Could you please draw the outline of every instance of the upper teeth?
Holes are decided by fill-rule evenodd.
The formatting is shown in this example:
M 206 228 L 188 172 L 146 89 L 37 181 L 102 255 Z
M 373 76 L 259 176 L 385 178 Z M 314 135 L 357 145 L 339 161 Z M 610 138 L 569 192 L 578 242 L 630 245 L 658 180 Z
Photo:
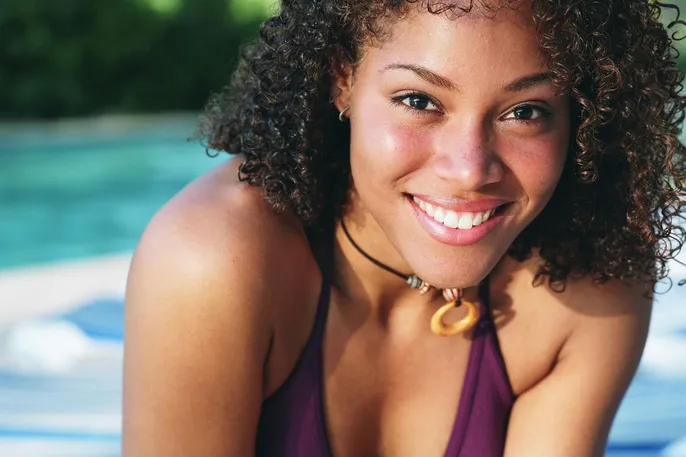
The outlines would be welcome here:
M 419 199 L 417 197 L 413 197 L 414 202 L 423 210 L 437 221 L 450 228 L 468 230 L 485 222 L 495 213 L 495 208 L 481 212 L 463 212 L 459 213 L 436 206 Z

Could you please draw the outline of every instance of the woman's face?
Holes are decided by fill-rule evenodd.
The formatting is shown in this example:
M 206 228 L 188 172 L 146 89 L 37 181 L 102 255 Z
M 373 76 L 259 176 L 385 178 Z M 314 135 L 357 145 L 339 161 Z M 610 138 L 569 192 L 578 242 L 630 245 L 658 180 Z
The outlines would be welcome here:
M 490 272 L 520 232 L 539 214 L 550 198 L 562 172 L 569 141 L 569 97 L 558 94 L 547 74 L 546 62 L 538 47 L 536 32 L 526 11 L 501 11 L 494 17 L 485 18 L 474 12 L 457 19 L 438 14 L 417 11 L 393 25 L 391 36 L 382 44 L 368 47 L 348 86 L 344 84 L 337 103 L 350 104 L 352 174 L 360 205 L 353 205 L 352 211 L 363 211 L 378 227 L 369 228 L 376 242 L 391 244 L 413 271 L 437 287 L 462 287 L 476 284 Z

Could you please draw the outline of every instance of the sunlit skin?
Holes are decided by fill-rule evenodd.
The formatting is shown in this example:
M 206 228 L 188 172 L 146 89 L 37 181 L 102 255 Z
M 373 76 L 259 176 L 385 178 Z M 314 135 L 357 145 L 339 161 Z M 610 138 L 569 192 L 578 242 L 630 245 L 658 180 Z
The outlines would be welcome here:
M 358 198 L 350 213 L 350 219 L 365 218 L 363 230 L 350 223 L 353 236 L 381 258 L 406 271 L 413 271 L 432 284 L 444 287 L 464 287 L 476 284 L 490 272 L 515 238 L 543 208 L 550 198 L 561 174 L 569 143 L 569 101 L 547 78 L 545 61 L 539 50 L 535 31 L 525 14 L 509 11 L 500 13 L 494 18 L 484 18 L 474 14 L 455 20 L 442 15 L 416 13 L 394 26 L 392 37 L 381 46 L 370 46 L 351 77 L 339 82 L 337 105 L 341 110 L 348 105 L 351 128 L 351 165 Z M 408 199 L 408 195 L 476 201 L 491 199 L 509 203 L 496 227 L 482 240 L 467 246 L 450 246 L 431 237 L 419 222 Z
M 638 364 L 647 333 L 651 305 L 643 285 L 595 284 L 587 278 L 569 278 L 563 293 L 532 285 L 541 259 L 536 255 L 521 263 L 504 255 L 513 241 L 548 203 L 560 178 L 571 141 L 569 97 L 548 79 L 546 58 L 540 52 L 530 10 L 523 7 L 485 17 L 476 10 L 460 18 L 414 11 L 392 25 L 386 40 L 365 45 L 359 63 L 333 63 L 330 99 L 349 124 L 353 185 L 343 219 L 356 242 L 376 259 L 406 274 L 415 273 L 435 286 L 464 288 L 465 298 L 478 303 L 477 285 L 488 276 L 488 310 L 493 318 L 514 405 L 508 420 L 504 457 L 602 457 L 612 419 Z M 262 190 L 236 179 L 242 158 L 237 156 L 191 184 L 160 211 L 148 228 L 135 255 L 128 284 L 124 404 L 124 457 L 185 457 L 189 455 L 254 456 L 256 434 L 265 401 L 282 387 L 292 374 L 310 337 L 324 283 L 330 295 L 320 350 L 324 432 L 334 457 L 438 457 L 444 455 L 455 423 L 472 344 L 472 334 L 441 338 L 430 331 L 431 316 L 446 302 L 435 289 L 423 296 L 355 251 L 338 223 L 332 250 L 319 257 L 294 212 L 275 213 L 264 200 Z M 501 208 L 486 223 L 461 232 L 432 221 L 414 202 L 414 197 L 455 209 Z M 322 266 L 333 257 L 331 278 Z

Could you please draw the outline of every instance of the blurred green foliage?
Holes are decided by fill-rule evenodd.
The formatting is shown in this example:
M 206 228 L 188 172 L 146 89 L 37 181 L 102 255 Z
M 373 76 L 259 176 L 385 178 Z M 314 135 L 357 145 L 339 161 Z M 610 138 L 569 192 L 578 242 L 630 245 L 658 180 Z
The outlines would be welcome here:
M 118 112 L 197 110 L 203 106 L 210 93 L 217 91 L 227 84 L 237 56 L 239 45 L 255 37 L 259 24 L 276 5 L 279 0 L 0 0 L 0 118 L 59 117 Z M 680 67 L 686 69 L 685 40 L 677 44 L 681 52 Z M 670 10 L 661 18 L 667 23 L 675 18 L 674 11 Z M 675 0 L 677 6 L 686 7 L 686 0 Z M 686 35 L 682 29 L 676 35 L 682 37 Z
M 0 0 L 0 118 L 55 117 L 117 112 L 180 110 L 196 110 L 202 106 L 210 94 L 228 83 L 240 44 L 256 36 L 258 25 L 266 16 L 268 2 L 256 0 L 235 0 L 240 6 L 226 0 Z

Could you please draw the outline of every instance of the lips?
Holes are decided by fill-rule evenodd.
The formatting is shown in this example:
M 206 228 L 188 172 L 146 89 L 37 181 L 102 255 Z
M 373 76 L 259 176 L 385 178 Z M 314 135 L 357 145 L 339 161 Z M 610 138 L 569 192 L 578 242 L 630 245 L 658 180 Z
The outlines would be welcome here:
M 407 200 L 420 223 L 430 236 L 442 243 L 455 246 L 464 246 L 473 244 L 483 239 L 503 221 L 504 215 L 510 206 L 509 201 L 494 199 L 472 201 L 440 198 L 416 195 L 409 195 Z

